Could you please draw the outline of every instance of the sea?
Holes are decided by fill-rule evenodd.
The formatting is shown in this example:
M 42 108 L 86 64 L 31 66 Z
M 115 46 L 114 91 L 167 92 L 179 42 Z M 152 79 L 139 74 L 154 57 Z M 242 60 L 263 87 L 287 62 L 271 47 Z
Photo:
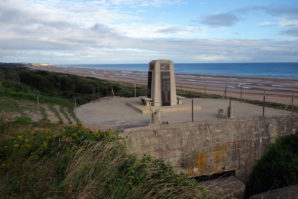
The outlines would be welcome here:
M 298 80 L 298 62 L 294 63 L 175 63 L 175 72 L 178 73 L 200 74 L 217 75 L 239 76 L 258 77 L 286 78 L 293 78 Z M 139 71 L 148 71 L 148 64 L 72 64 L 70 65 L 57 65 L 64 67 L 71 67 L 88 68 L 95 69 L 116 70 Z

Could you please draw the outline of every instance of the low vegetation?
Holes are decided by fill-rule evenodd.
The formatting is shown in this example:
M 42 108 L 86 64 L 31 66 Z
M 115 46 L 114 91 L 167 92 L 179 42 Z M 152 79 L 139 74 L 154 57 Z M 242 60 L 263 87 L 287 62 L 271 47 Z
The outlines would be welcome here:
M 23 198 L 28 199 L 53 198 L 60 199 L 74 199 L 113 198 L 117 199 L 162 198 L 209 198 L 208 194 L 194 181 L 187 178 L 187 176 L 175 174 L 170 166 L 159 160 L 155 160 L 148 156 L 138 157 L 127 152 L 124 140 L 120 139 L 116 131 L 103 131 L 93 132 L 79 125 L 71 126 L 63 124 L 62 120 L 70 122 L 75 121 L 74 111 L 75 101 L 79 105 L 104 96 L 110 96 L 113 89 L 114 95 L 131 97 L 135 95 L 134 87 L 128 84 L 120 84 L 113 82 L 64 74 L 41 71 L 34 71 L 23 68 L 21 64 L 1 64 L 0 69 L 0 191 L 1 198 L 9 199 Z M 145 87 L 138 86 L 136 95 L 145 95 Z M 50 123 L 50 115 L 55 115 L 57 123 Z M 27 113 L 38 113 L 40 117 L 37 121 L 33 119 L 33 114 Z M 13 118 L 8 118 L 6 114 L 14 114 Z
M 177 94 L 188 98 L 210 98 L 215 99 L 224 98 L 224 97 L 219 95 L 213 94 L 208 94 L 199 92 L 187 91 L 181 90 L 177 90 Z M 298 106 L 291 106 L 278 103 L 270 102 L 265 102 L 265 107 L 269 107 L 278 109 L 296 112 L 298 112 Z M 260 106 L 263 106 L 263 102 L 262 101 L 246 99 L 242 99 L 234 97 L 232 97 L 231 98 L 232 100 L 239 101 L 243 102 Z M 230 98 L 230 97 L 226 97 L 227 99 Z
M 54 96 L 57 98 L 56 100 L 63 98 L 64 99 L 68 99 L 68 102 L 73 104 L 75 100 L 78 105 L 83 104 L 102 97 L 109 96 L 113 95 L 113 93 L 118 96 L 126 97 L 130 97 L 134 96 L 135 92 L 134 87 L 129 84 L 103 80 L 98 79 L 89 77 L 82 77 L 74 75 L 59 73 L 45 71 L 35 70 L 30 70 L 26 68 L 21 64 L 6 64 L 0 63 L 0 78 L 11 81 L 15 83 L 17 82 L 22 84 L 15 85 L 21 88 L 17 91 L 27 93 L 28 87 L 34 97 L 39 93 L 44 95 L 42 100 L 46 100 L 45 96 Z M 136 95 L 145 95 L 146 92 L 144 87 L 138 87 Z M 18 97 L 26 97 L 21 95 L 20 93 Z M 28 96 L 28 98 L 32 98 Z
M 34 199 L 47 198 L 80 198 L 89 199 L 98 198 L 133 199 L 146 198 L 150 199 L 159 198 L 208 198 L 207 194 L 195 181 L 189 180 L 186 176 L 174 174 L 173 169 L 168 165 L 159 160 L 155 160 L 147 156 L 138 159 L 133 155 L 127 153 L 124 141 L 119 138 L 117 133 L 112 131 L 100 132 L 93 132 L 80 126 L 66 126 L 44 122 L 34 123 L 28 118 L 18 118 L 17 120 L 9 122 L 1 120 L 0 125 L 0 195 L 4 198 L 8 199 L 19 198 Z
M 298 131 L 296 134 L 287 136 L 279 139 L 275 144 L 271 145 L 265 155 L 259 160 L 254 168 L 249 181 L 248 181 L 246 189 L 246 195 L 248 196 L 270 190 L 290 185 L 298 184 L 298 149 L 297 145 L 298 141 Z

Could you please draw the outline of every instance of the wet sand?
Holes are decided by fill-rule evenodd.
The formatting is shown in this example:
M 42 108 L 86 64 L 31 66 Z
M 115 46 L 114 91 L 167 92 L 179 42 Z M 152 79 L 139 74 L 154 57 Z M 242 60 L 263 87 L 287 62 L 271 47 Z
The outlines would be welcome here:
M 176 73 L 176 81 L 177 89 L 206 93 L 207 94 L 214 94 L 233 97 L 262 101 L 265 94 L 266 98 L 266 101 L 279 103 L 289 105 L 289 107 L 292 103 L 298 107 L 298 79 L 274 78 L 252 77 L 218 75 L 196 74 Z M 97 78 L 102 79 L 146 85 L 147 83 L 147 73 L 142 71 L 126 71 L 108 70 L 84 68 L 80 68 L 60 67 L 52 66 L 28 65 L 29 68 L 72 74 Z

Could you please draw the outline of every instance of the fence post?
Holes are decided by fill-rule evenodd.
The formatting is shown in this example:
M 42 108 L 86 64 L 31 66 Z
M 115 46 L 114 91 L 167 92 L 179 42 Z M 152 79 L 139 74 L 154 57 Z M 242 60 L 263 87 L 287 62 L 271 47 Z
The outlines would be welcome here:
M 40 105 L 39 98 L 39 94 L 37 94 L 37 110 L 40 115 Z
M 194 109 L 193 98 L 192 101 L 192 109 L 191 109 L 192 111 L 191 115 L 192 113 L 192 122 L 194 122 Z
M 137 93 L 136 88 L 137 87 L 135 83 L 134 92 L 134 97 L 136 97 L 136 91 Z
M 294 95 L 292 95 L 291 104 L 291 110 L 293 113 L 294 109 Z
M 111 96 L 113 96 L 114 98 L 115 95 L 112 84 L 111 87 Z
M 225 97 L 226 97 L 227 91 L 227 87 L 225 85 L 224 96 Z
M 76 102 L 76 98 L 74 98 L 74 105 L 75 103 L 74 109 L 74 113 L 76 113 L 76 108 L 77 106 Z
M 232 113 L 231 100 L 231 96 L 229 99 L 229 105 L 227 111 L 227 115 L 230 120 L 232 117 Z
M 263 111 L 262 114 L 264 118 L 265 115 L 265 94 L 263 97 Z

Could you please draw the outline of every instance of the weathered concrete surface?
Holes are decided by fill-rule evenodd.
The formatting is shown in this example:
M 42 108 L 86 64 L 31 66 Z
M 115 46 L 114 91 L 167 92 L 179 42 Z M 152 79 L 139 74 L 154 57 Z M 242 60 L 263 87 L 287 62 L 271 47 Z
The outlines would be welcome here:
M 262 193 L 255 195 L 249 198 L 252 199 L 297 199 L 298 197 L 298 185 L 293 185 L 291 186 L 290 186 L 282 188 L 272 190 Z
M 229 176 L 227 177 L 221 177 L 216 179 L 200 182 L 200 183 L 204 188 L 212 193 L 212 197 L 210 198 L 219 199 L 225 199 L 238 198 L 242 198 L 244 197 L 245 189 L 245 184 L 237 179 L 237 178 L 233 176 Z
M 227 171 L 235 170 L 237 178 L 246 182 L 256 161 L 263 155 L 269 144 L 274 142 L 278 138 L 295 132 L 298 128 L 298 115 L 294 115 L 278 117 L 259 117 L 247 119 L 227 119 L 199 122 L 162 125 L 125 129 L 121 134 L 128 142 L 129 147 L 132 152 L 139 154 L 149 154 L 153 156 L 164 160 L 172 165 L 179 171 L 185 172 L 190 176 L 210 175 Z

